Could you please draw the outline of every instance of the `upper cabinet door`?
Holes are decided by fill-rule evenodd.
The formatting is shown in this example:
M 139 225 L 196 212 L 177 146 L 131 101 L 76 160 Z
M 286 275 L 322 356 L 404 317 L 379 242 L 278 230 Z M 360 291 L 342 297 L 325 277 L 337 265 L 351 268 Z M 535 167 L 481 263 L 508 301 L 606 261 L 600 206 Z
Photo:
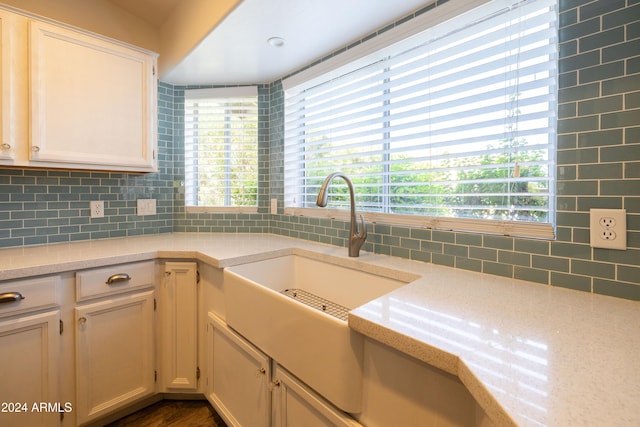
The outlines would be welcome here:
M 128 171 L 156 171 L 156 98 L 155 55 L 83 33 L 37 21 L 29 21 L 30 53 L 30 130 L 31 134 L 30 163 L 51 163 L 59 167 Z
M 11 127 L 10 105 L 12 98 L 12 88 L 10 84 L 10 75 L 11 71 L 10 66 L 11 36 L 10 30 L 11 22 L 11 14 L 5 11 L 0 10 L 0 93 L 1 97 L 0 102 L 0 160 L 7 159 L 14 159 L 15 153 L 14 140 Z

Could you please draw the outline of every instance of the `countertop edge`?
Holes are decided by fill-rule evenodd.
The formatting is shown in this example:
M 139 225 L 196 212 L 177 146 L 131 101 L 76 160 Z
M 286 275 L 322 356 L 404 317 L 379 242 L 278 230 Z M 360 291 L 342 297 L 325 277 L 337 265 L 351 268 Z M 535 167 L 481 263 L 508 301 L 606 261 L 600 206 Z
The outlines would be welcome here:
M 122 255 L 71 261 L 53 264 L 42 264 L 33 266 L 29 266 L 7 270 L 0 270 L 0 281 L 13 280 L 19 280 L 28 277 L 39 276 L 51 274 L 59 274 L 67 272 L 87 269 L 107 266 L 115 264 L 127 263 L 158 259 L 159 257 L 157 251 L 151 252 L 143 252 L 135 254 L 130 254 Z

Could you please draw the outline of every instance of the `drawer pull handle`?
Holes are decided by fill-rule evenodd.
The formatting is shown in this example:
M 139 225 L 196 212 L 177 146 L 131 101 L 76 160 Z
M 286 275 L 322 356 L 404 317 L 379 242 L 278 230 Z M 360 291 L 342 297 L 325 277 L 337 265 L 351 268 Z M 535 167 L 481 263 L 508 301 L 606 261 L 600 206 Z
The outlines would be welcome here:
M 132 279 L 131 278 L 128 274 L 124 273 L 118 273 L 120 274 L 116 274 L 112 275 L 107 279 L 106 284 L 110 285 L 128 281 Z
M 17 302 L 26 298 L 21 293 L 17 292 L 6 292 L 8 293 L 4 293 L 0 294 L 0 303 L 10 303 Z

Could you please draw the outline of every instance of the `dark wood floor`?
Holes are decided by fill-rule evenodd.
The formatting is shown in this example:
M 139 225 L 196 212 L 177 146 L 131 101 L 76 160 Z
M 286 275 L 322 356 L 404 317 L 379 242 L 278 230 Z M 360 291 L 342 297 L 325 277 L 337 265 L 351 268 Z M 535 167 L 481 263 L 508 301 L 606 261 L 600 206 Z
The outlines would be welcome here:
M 163 400 L 145 408 L 119 420 L 107 425 L 106 427 L 163 427 L 167 426 L 178 427 L 228 427 L 206 400 Z

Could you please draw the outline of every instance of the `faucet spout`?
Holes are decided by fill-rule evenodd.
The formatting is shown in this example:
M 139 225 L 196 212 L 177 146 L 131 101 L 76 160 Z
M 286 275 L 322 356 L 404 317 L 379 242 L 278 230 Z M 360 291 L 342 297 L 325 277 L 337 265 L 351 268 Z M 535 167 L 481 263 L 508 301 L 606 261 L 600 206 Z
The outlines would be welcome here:
M 318 195 L 316 203 L 318 207 L 326 207 L 328 200 L 328 189 L 329 185 L 334 178 L 339 177 L 346 181 L 350 195 L 350 219 L 349 244 L 348 253 L 350 257 L 358 257 L 360 249 L 364 243 L 367 237 L 366 226 L 363 215 L 360 215 L 361 225 L 358 231 L 358 225 L 356 220 L 354 187 L 351 181 L 347 176 L 340 172 L 334 172 L 326 177 L 321 186 Z

